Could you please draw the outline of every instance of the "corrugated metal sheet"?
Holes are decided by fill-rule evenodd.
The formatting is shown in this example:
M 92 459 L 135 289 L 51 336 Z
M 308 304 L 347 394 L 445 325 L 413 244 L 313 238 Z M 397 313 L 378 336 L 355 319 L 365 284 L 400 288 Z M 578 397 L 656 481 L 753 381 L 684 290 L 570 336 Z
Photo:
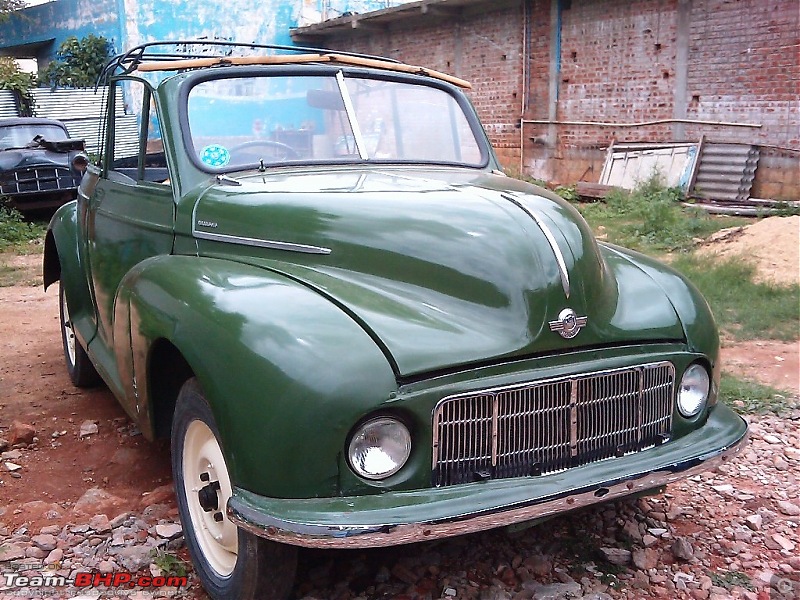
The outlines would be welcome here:
M 695 183 L 692 193 L 695 197 L 711 200 L 733 202 L 742 202 L 749 198 L 760 154 L 758 146 L 743 144 L 732 144 L 704 143 L 702 150 Z
M 81 118 L 98 118 L 102 115 L 105 103 L 106 88 L 102 87 L 96 91 L 92 88 L 84 89 L 59 89 L 37 88 L 31 91 L 35 102 L 35 110 L 36 116 L 55 119 L 67 122 L 79 116 Z M 117 89 L 118 107 L 122 101 L 121 89 Z
M 96 89 L 60 89 L 52 90 L 44 88 L 33 90 L 36 116 L 55 119 L 64 122 L 73 138 L 83 138 L 86 142 L 87 153 L 98 153 L 100 149 L 101 119 L 105 109 L 106 88 L 102 87 Z M 136 155 L 138 147 L 138 119 L 136 115 L 126 114 L 124 100 L 121 89 L 117 87 L 115 107 L 116 122 L 115 133 L 115 158 L 121 158 Z
M 18 109 L 12 91 L 8 90 L 0 90 L 0 118 L 12 118 L 18 116 Z
M 106 88 L 90 89 L 56 89 L 38 88 L 31 91 L 35 104 L 34 114 L 38 117 L 60 120 L 65 124 L 72 138 L 85 139 L 87 152 L 96 154 L 100 151 L 101 121 L 105 106 Z M 118 88 L 116 102 L 115 155 L 117 159 L 136 155 L 138 148 L 138 116 L 125 113 L 122 90 Z M 19 116 L 12 92 L 8 90 L 0 90 L 0 119 Z

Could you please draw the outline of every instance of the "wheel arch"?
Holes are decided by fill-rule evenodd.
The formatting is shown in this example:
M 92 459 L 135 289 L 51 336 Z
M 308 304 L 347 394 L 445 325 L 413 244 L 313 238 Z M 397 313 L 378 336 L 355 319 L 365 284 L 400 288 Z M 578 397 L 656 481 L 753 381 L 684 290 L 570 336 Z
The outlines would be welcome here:
M 151 346 L 148 363 L 147 382 L 149 394 L 152 434 L 155 439 L 169 439 L 171 431 L 174 412 L 178 395 L 185 382 L 195 376 L 194 371 L 179 349 L 170 341 L 164 338 L 158 338 Z
M 61 279 L 61 267 L 58 249 L 52 229 L 48 229 L 45 239 L 44 246 L 44 252 L 42 270 L 43 284 L 45 291 L 51 285 Z
M 117 352 L 130 354 L 132 370 L 135 380 L 131 412 L 147 437 L 164 437 L 169 432 L 177 393 L 188 377 L 194 376 L 206 396 L 220 430 L 221 440 L 235 482 L 270 496 L 335 494 L 339 473 L 338 458 L 349 430 L 365 413 L 391 402 L 398 387 L 394 374 L 381 349 L 351 318 L 319 294 L 278 274 L 257 267 L 217 259 L 172 255 L 157 257 L 141 263 L 127 275 L 116 306 L 129 306 L 130 344 L 120 345 Z M 125 322 L 124 315 L 117 313 L 117 321 Z

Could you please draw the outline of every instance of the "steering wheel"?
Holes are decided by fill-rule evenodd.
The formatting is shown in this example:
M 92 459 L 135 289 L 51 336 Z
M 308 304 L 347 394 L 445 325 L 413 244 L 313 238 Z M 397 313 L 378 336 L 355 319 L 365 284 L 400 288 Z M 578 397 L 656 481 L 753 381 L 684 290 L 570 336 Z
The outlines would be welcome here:
M 268 162 L 277 162 L 281 160 L 299 159 L 300 155 L 295 149 L 288 145 L 283 143 L 269 140 L 253 140 L 233 146 L 229 150 L 233 162 L 241 164 L 251 162 L 255 163 L 261 160 Z M 251 157 L 254 159 L 250 160 L 246 157 Z

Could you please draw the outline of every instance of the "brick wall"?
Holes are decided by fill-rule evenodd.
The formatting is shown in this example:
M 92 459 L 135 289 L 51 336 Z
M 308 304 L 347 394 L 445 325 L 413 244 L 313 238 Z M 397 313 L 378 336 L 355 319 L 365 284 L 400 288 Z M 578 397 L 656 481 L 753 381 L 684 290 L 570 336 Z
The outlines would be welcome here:
M 629 123 L 677 117 L 702 120 L 760 124 L 760 128 L 699 125 L 665 125 L 630 128 L 612 127 L 558 126 L 556 145 L 547 152 L 555 179 L 567 182 L 577 179 L 596 180 L 604 158 L 601 148 L 613 140 L 662 142 L 707 139 L 718 142 L 736 142 L 800 148 L 800 75 L 798 34 L 800 14 L 796 0 L 696 0 L 681 3 L 676 0 L 603 1 L 575 0 L 562 12 L 560 64 L 557 119 L 568 121 L 595 121 Z M 800 158 L 797 153 L 764 147 L 752 196 L 800 199 Z M 686 38 L 681 40 L 678 29 L 681 9 L 688 11 Z M 527 126 L 525 138 L 547 135 L 546 126 Z M 681 42 L 687 44 L 685 63 L 681 66 L 678 55 Z M 544 152 L 533 143 L 531 157 Z M 682 82 L 678 70 L 684 69 Z
M 704 134 L 711 140 L 750 143 L 800 149 L 800 8 L 796 0 L 740 0 L 733 2 L 722 0 L 694 0 L 691 13 L 691 35 L 688 72 L 687 117 L 705 120 L 737 121 L 761 124 L 760 129 L 687 127 L 687 135 L 693 140 Z M 752 196 L 783 199 L 800 199 L 800 154 L 775 148 L 763 147 Z
M 481 3 L 457 17 L 435 21 L 423 15 L 395 22 L 387 31 L 362 35 L 358 30 L 327 41 L 330 46 L 381 54 L 450 72 L 474 82 L 471 96 L 502 162 L 511 168 L 520 165 L 520 115 L 527 119 L 624 123 L 680 118 L 762 124 L 760 128 L 669 124 L 643 127 L 525 124 L 523 170 L 536 177 L 567 183 L 579 180 L 597 181 L 608 144 L 614 140 L 663 142 L 707 139 L 718 142 L 744 142 L 780 148 L 763 148 L 752 196 L 800 200 L 800 155 L 785 148 L 800 149 L 800 11 L 795 0 L 561 0 L 560 20 L 551 0 L 506 1 Z M 558 62 L 552 62 L 560 23 L 560 53 Z
M 508 162 L 519 161 L 519 121 L 521 112 L 522 90 L 521 54 L 522 50 L 521 3 L 502 7 L 490 6 L 471 16 L 434 21 L 430 23 L 401 21 L 381 33 L 363 34 L 356 33 L 345 37 L 334 37 L 326 41 L 328 47 L 381 55 L 400 60 L 409 64 L 422 65 L 464 78 L 473 84 L 473 91 L 468 94 L 479 113 L 498 155 Z

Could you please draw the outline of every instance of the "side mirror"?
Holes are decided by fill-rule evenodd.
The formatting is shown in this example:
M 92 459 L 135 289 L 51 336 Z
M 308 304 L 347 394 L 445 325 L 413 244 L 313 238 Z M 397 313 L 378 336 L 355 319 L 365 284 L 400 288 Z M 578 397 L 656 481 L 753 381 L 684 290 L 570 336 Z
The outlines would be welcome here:
M 345 106 L 342 97 L 338 92 L 315 89 L 311 89 L 307 91 L 306 98 L 309 107 L 328 110 L 345 111 Z

